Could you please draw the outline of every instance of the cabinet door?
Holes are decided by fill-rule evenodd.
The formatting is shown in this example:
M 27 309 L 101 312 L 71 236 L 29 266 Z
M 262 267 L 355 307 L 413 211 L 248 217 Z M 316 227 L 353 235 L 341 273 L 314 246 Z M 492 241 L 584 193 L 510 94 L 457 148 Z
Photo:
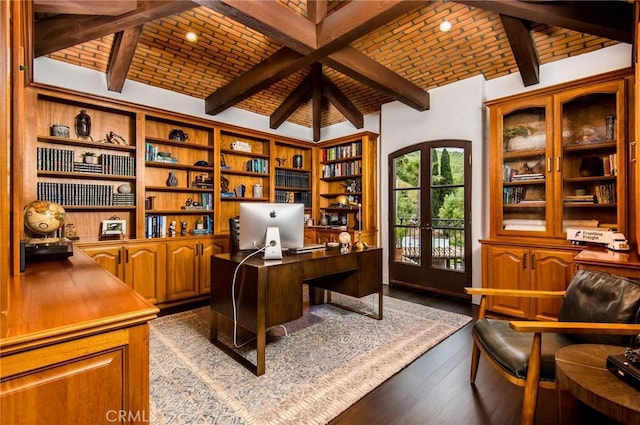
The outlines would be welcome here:
M 192 240 L 183 241 L 167 242 L 167 300 L 170 301 L 197 296 L 199 291 L 198 282 L 200 242 L 195 242 Z
M 225 245 L 220 243 L 215 240 L 206 240 L 198 243 L 200 247 L 200 251 L 198 263 L 199 294 L 206 294 L 210 292 L 211 278 L 211 258 L 215 255 L 225 252 Z
M 485 271 L 483 275 L 483 286 L 488 288 L 505 289 L 519 289 L 524 290 L 529 289 L 529 274 L 530 254 L 529 249 L 509 246 L 508 247 L 483 245 L 483 259 L 485 266 Z M 531 303 L 530 299 L 511 297 L 488 297 L 488 309 L 494 312 L 516 317 L 525 318 L 530 317 Z
M 551 160 L 553 156 L 552 107 L 551 96 L 542 96 L 535 98 L 515 101 L 498 106 L 491 110 L 491 120 L 492 136 L 490 157 L 495 159 L 491 174 L 491 183 L 492 193 L 491 200 L 492 222 L 491 227 L 495 235 L 517 235 L 553 236 L 553 229 L 551 223 L 553 216 L 553 176 Z
M 543 291 L 561 291 L 566 289 L 575 272 L 573 259 L 577 253 L 572 251 L 550 250 L 536 249 L 531 251 L 531 257 L 532 289 Z M 533 318 L 537 320 L 557 320 L 561 304 L 561 300 L 535 299 L 533 302 Z
M 139 244 L 132 244 L 125 247 L 125 254 L 124 281 L 137 292 L 152 302 L 156 303 L 164 301 L 165 294 L 166 262 L 166 256 L 163 243 L 141 243 Z
M 556 218 L 554 219 L 556 236 L 565 237 L 566 227 L 604 227 L 626 232 L 626 188 L 623 183 L 626 179 L 626 168 L 625 164 L 626 148 L 624 80 L 620 80 L 591 85 L 556 95 L 557 125 L 556 139 L 558 156 L 555 162 L 561 177 L 556 180 L 555 196 L 558 207 Z
M 122 259 L 123 255 L 123 248 L 120 246 L 115 246 L 109 247 L 102 246 L 98 247 L 83 247 L 81 249 L 103 268 L 111 273 L 120 279 L 123 279 L 123 263 Z

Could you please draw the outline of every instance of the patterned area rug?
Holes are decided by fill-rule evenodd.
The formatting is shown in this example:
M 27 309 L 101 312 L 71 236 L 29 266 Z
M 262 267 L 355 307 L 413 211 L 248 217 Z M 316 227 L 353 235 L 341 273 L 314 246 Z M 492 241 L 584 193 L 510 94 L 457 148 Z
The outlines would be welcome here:
M 307 306 L 303 318 L 285 325 L 287 334 L 279 326 L 270 331 L 266 353 L 266 374 L 257 377 L 214 346 L 208 342 L 210 312 L 208 307 L 158 318 L 151 322 L 150 360 L 151 424 L 296 424 L 325 424 L 411 362 L 470 321 L 468 317 L 384 296 L 384 319 L 380 321 L 330 305 Z M 357 300 L 333 294 L 333 301 L 373 312 L 377 311 L 377 295 Z M 255 360 L 255 344 L 248 343 L 242 354 Z

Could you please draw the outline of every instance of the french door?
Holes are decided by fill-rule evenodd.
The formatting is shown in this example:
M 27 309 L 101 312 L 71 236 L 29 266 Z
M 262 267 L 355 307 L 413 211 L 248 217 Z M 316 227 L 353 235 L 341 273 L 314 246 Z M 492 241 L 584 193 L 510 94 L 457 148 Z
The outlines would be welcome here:
M 406 147 L 389 155 L 389 263 L 390 283 L 466 298 L 463 287 L 471 285 L 470 196 L 471 181 L 470 142 L 461 140 L 437 140 Z

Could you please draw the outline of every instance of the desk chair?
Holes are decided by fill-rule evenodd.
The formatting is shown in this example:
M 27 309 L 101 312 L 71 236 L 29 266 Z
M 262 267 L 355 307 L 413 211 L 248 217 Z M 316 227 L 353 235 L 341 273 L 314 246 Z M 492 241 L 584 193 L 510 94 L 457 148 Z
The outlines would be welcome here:
M 555 389 L 555 352 L 564 346 L 581 343 L 604 344 L 627 346 L 631 344 L 632 336 L 640 333 L 640 283 L 610 274 L 580 269 L 576 274 L 565 291 L 533 291 L 481 288 L 465 288 L 467 293 L 481 296 L 478 318 L 472 329 L 473 343 L 471 363 L 470 382 L 475 383 L 480 354 L 506 379 L 513 384 L 524 387 L 522 425 L 534 425 L 539 388 Z M 486 317 L 486 296 L 513 296 L 533 298 L 562 298 L 562 303 L 558 322 L 528 321 L 504 321 Z
M 238 216 L 229 218 L 230 243 L 230 251 L 231 253 L 235 252 L 239 250 L 239 242 L 240 224 L 240 220 Z

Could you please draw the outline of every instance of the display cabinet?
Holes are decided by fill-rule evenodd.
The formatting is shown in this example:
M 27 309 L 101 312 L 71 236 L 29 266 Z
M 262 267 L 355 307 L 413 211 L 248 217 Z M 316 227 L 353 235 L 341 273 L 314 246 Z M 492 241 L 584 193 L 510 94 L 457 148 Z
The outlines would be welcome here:
M 525 236 L 564 240 L 567 227 L 598 227 L 625 232 L 627 212 L 624 185 L 626 181 L 626 109 L 625 80 L 619 77 L 608 81 L 587 83 L 583 85 L 537 95 L 522 96 L 515 99 L 490 104 L 492 138 L 490 152 L 492 160 L 491 177 L 491 233 L 493 237 L 508 236 Z
M 144 228 L 140 231 L 148 238 L 182 236 L 189 234 L 202 235 L 213 235 L 214 181 L 214 156 L 213 129 L 191 123 L 187 120 L 177 120 L 164 117 L 147 115 L 145 121 L 145 211 Z
M 274 173 L 274 202 L 299 203 L 304 203 L 306 213 L 312 214 L 313 196 L 312 186 L 313 180 L 312 176 L 313 162 L 313 148 L 307 144 L 278 141 L 275 141 L 273 145 Z
M 37 115 L 36 126 L 28 131 L 35 131 L 36 148 L 34 154 L 37 179 L 34 187 L 27 188 L 26 199 L 48 200 L 62 205 L 67 213 L 67 229 L 74 228 L 73 236 L 85 237 L 90 236 L 96 237 L 102 232 L 102 221 L 115 217 L 127 222 L 125 237 L 136 237 L 137 176 L 136 161 L 136 115 L 134 111 L 101 102 L 83 102 L 72 96 L 40 89 L 37 93 L 29 89 L 29 93 L 34 96 Z
M 606 74 L 489 102 L 490 124 L 490 238 L 482 240 L 483 266 L 483 285 L 494 288 L 564 290 L 572 278 L 575 268 L 573 260 L 579 249 L 566 240 L 566 228 L 594 228 L 616 230 L 623 233 L 628 232 L 627 184 L 627 86 L 630 79 L 630 69 Z M 489 310 L 502 314 L 531 319 L 555 318 L 560 307 L 549 300 L 518 300 L 514 298 L 490 297 Z

